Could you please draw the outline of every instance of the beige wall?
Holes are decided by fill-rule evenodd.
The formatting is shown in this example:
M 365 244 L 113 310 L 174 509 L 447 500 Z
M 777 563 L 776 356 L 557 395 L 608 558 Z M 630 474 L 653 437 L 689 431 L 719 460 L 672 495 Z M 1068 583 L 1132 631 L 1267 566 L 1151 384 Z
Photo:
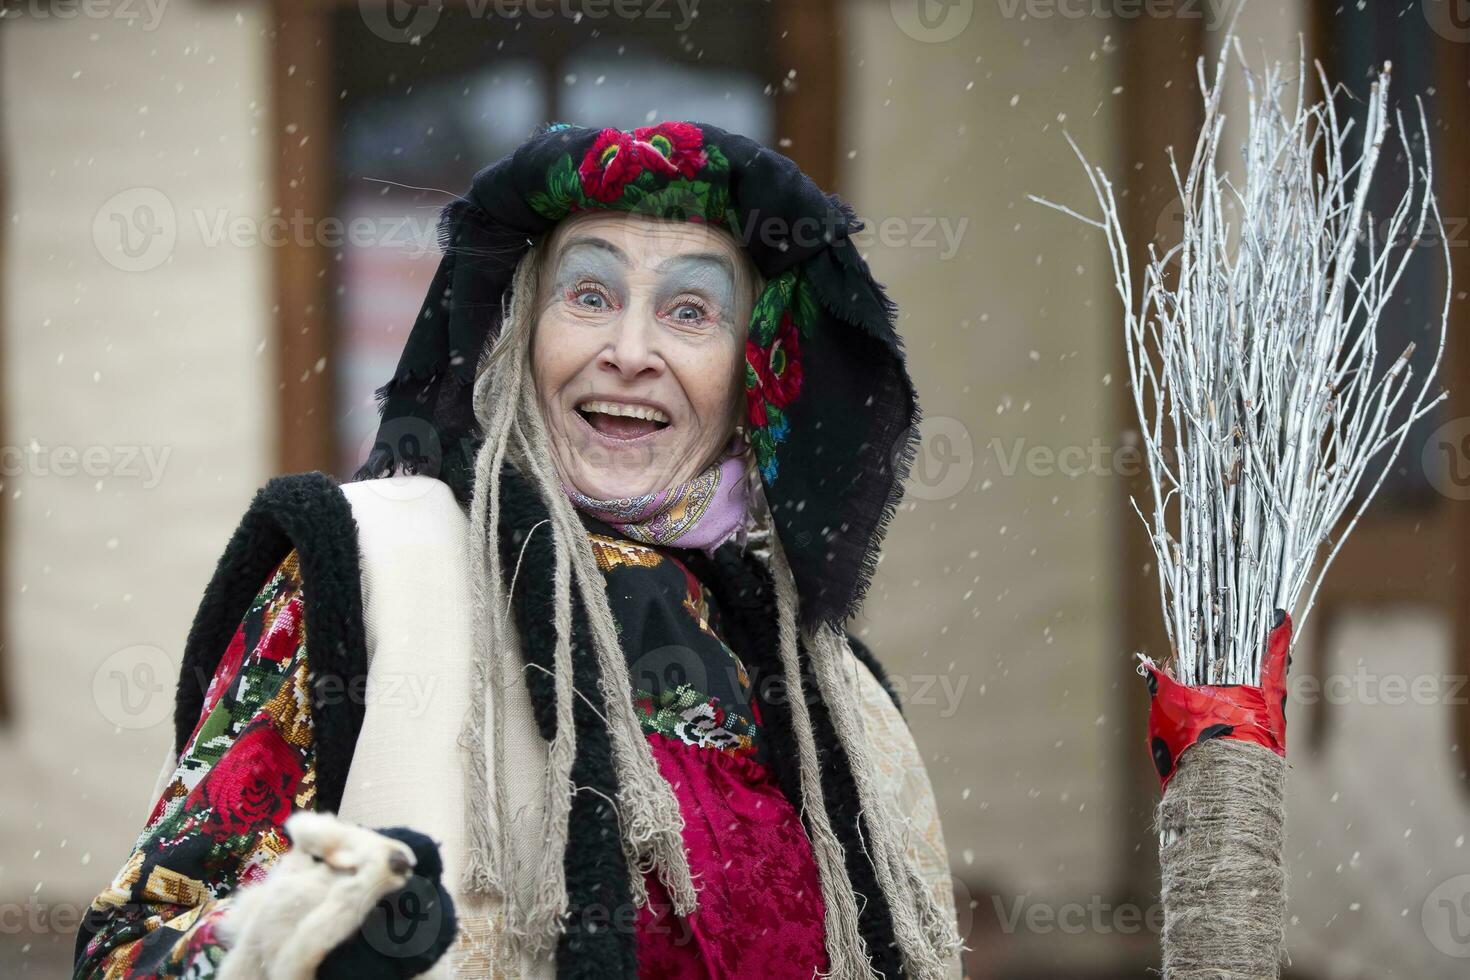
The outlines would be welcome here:
M 1315 678 L 1304 673 L 1311 637 L 1299 640 L 1291 683 L 1291 767 L 1288 778 L 1287 860 L 1290 877 L 1288 949 L 1331 980 L 1368 980 L 1381 977 L 1464 978 L 1470 945 L 1464 931 L 1470 906 L 1470 855 L 1463 750 L 1454 748 L 1455 717 L 1470 697 L 1464 670 L 1453 662 L 1448 621 L 1440 610 L 1403 606 L 1349 610 L 1326 638 L 1324 664 Z M 1327 726 L 1320 750 L 1313 751 L 1312 725 L 1325 715 Z
M 871 641 L 892 671 L 912 678 L 908 714 L 941 799 L 952 865 L 960 875 L 1006 892 L 1058 898 L 1106 892 L 1112 881 L 1117 793 L 1111 770 L 1118 735 L 1118 685 L 1136 682 L 1115 631 L 1109 528 L 1116 510 L 1113 480 L 1097 475 L 1070 476 L 1049 465 L 1010 467 L 1014 454 L 1112 444 L 1117 392 L 1106 377 L 1120 337 L 1104 242 L 1087 228 L 1026 200 L 1031 193 L 1083 207 L 1088 202 L 1085 177 L 1062 137 L 1065 128 L 1104 165 L 1114 165 L 1118 64 L 1105 48 L 1107 25 L 1095 19 L 1044 22 L 1007 18 L 1002 5 L 976 3 L 971 21 L 950 41 L 924 41 L 904 32 L 885 0 L 855 0 L 846 7 L 842 194 L 876 225 L 893 220 L 887 246 L 877 234 L 869 259 L 897 301 L 926 417 L 925 447 L 909 502 L 895 522 L 868 609 Z M 923 245 L 924 218 L 944 221 L 960 239 L 957 251 Z M 925 683 L 935 704 L 914 703 Z
M 257 7 L 173 0 L 156 20 L 25 18 L 0 27 L 7 202 L 4 281 L 4 349 L 7 650 L 17 717 L 0 735 L 0 901 L 47 908 L 91 898 L 114 873 L 147 813 L 148 793 L 170 739 L 172 690 L 190 617 L 224 542 L 270 465 L 272 361 L 268 257 L 263 250 L 207 244 L 194 213 L 261 216 L 267 205 L 266 39 Z M 119 251 L 119 220 L 129 223 L 134 255 Z M 144 248 L 144 228 L 163 231 Z M 16 448 L 40 449 L 19 459 Z

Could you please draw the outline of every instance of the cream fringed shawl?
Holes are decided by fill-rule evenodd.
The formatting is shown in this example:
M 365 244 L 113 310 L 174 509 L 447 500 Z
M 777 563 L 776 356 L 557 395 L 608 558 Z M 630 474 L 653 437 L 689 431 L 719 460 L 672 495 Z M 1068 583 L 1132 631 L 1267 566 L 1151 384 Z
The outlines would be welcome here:
M 405 476 L 343 484 L 358 527 L 369 672 L 366 690 L 366 714 L 347 779 L 339 815 L 367 827 L 407 825 L 439 840 L 445 867 L 444 881 L 454 894 L 461 918 L 460 937 L 448 957 L 454 977 L 553 977 L 551 959 L 510 961 L 499 900 L 461 894 L 459 873 L 466 855 L 464 762 L 459 738 L 469 695 L 473 651 L 468 518 L 444 483 L 429 477 Z M 870 670 L 850 656 L 880 789 L 908 819 L 907 850 L 947 916 L 954 917 L 953 892 L 937 810 L 922 761 L 905 723 Z M 524 686 L 506 700 L 506 781 L 518 819 L 511 837 L 522 867 L 535 867 L 529 857 L 545 845 L 533 833 L 540 826 L 539 795 L 546 753 Z M 960 976 L 959 958 L 954 956 L 949 975 Z

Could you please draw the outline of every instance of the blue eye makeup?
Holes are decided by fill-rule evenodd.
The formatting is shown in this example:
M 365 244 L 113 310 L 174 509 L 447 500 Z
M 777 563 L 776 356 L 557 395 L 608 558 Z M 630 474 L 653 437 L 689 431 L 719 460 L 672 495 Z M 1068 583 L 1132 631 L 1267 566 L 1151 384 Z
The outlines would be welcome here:
M 584 239 L 569 244 L 563 252 L 555 276 L 555 290 L 573 305 L 593 310 L 613 309 L 617 306 L 616 297 L 626 291 L 625 257 L 622 252 L 609 244 L 595 239 Z
M 677 322 L 699 323 L 709 321 L 728 323 L 735 293 L 734 271 L 728 259 L 720 255 L 700 254 L 676 257 L 665 262 L 658 269 L 659 279 L 658 292 L 659 304 L 664 316 Z
M 652 309 L 660 319 L 683 328 L 700 329 L 731 325 L 730 312 L 734 307 L 737 284 L 734 265 L 730 258 L 720 253 L 693 253 L 669 257 L 652 270 Z M 602 239 L 589 237 L 571 240 L 562 250 L 554 277 L 555 290 L 569 306 L 581 312 L 595 313 L 619 309 L 633 298 L 628 296 L 630 258 L 615 245 Z

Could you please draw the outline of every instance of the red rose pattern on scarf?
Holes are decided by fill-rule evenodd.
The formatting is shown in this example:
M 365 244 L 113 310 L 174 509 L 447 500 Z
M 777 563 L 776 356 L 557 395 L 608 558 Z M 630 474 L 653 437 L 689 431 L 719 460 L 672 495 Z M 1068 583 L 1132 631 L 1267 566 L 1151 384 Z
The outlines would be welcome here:
M 131 853 L 110 887 L 93 901 L 83 928 L 89 936 L 75 975 L 120 980 L 151 978 L 204 978 L 213 974 L 227 950 L 214 931 L 235 888 L 261 876 L 289 846 L 281 826 L 294 809 L 312 809 L 315 796 L 315 749 L 312 733 L 299 568 L 294 552 L 283 561 L 251 603 L 211 679 L 199 721 Z
M 816 301 L 794 268 L 769 283 L 755 304 L 746 349 L 745 383 L 750 442 L 766 485 L 773 484 L 779 474 L 775 448 L 788 436 L 790 425 L 785 411 L 800 395 L 804 375 L 801 342 L 803 336 L 809 336 L 817 314 Z

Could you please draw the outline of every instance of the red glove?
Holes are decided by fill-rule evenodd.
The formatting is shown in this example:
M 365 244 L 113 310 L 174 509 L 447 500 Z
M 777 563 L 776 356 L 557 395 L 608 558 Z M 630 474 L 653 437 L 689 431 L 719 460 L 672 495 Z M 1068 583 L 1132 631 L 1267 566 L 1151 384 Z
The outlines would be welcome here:
M 1150 749 L 1163 787 L 1167 786 L 1183 753 L 1191 746 L 1210 738 L 1231 738 L 1257 743 L 1284 757 L 1286 748 L 1285 733 L 1286 676 L 1290 661 L 1291 620 L 1287 613 L 1277 609 L 1277 623 L 1269 633 L 1261 685 L 1183 685 L 1149 662 L 1143 664 L 1151 695 L 1149 722 Z

